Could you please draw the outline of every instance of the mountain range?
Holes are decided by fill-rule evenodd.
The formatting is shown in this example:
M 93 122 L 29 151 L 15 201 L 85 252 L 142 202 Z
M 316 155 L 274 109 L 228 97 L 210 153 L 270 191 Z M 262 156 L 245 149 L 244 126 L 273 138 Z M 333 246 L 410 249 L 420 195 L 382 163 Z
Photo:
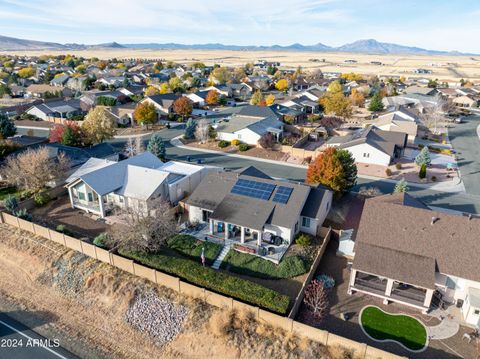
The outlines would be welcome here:
M 227 45 L 219 43 L 195 44 L 190 45 L 174 43 L 149 43 L 121 44 L 114 42 L 100 44 L 90 45 L 71 43 L 63 44 L 52 42 L 36 41 L 3 36 L 0 36 L 0 51 L 17 51 L 40 50 L 75 50 L 98 49 L 119 49 L 123 48 L 138 49 L 198 49 L 252 51 L 267 50 L 313 51 L 324 52 L 342 52 L 357 53 L 380 54 L 400 54 L 423 55 L 476 55 L 468 53 L 462 53 L 454 51 L 447 51 L 429 50 L 417 47 L 406 46 L 390 43 L 380 42 L 374 39 L 360 40 L 337 47 L 333 47 L 320 43 L 313 45 L 303 45 L 299 43 L 285 46 L 280 45 L 258 46 L 253 46 Z

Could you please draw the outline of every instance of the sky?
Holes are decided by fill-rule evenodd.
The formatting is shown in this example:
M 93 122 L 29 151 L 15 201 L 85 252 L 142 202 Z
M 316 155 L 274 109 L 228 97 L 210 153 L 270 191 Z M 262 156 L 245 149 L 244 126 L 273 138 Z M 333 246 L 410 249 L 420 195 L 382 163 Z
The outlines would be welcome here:
M 263 45 L 300 43 L 306 45 L 321 43 L 331 46 L 336 46 L 362 39 L 370 39 L 436 50 L 457 51 L 480 53 L 480 41 L 476 41 L 480 36 L 480 0 L 474 0 L 303 0 L 112 0 L 0 0 L 0 35 L 35 40 L 65 43 L 95 44 L 115 41 L 121 43 L 175 42 L 184 44 L 215 43 L 242 45 Z

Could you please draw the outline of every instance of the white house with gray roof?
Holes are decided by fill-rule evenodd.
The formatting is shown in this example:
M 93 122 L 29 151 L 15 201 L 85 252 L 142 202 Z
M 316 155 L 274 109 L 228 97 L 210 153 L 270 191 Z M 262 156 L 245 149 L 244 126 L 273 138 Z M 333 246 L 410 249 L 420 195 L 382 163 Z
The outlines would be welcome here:
M 221 171 L 216 167 L 208 167 L 179 162 L 170 162 L 164 163 L 155 156 L 149 152 L 141 154 L 119 162 L 92 158 L 71 175 L 66 181 L 72 208 L 78 208 L 98 215 L 104 219 L 113 208 L 136 208 L 148 211 L 151 201 L 158 198 L 175 204 L 193 191 L 200 182 L 208 173 Z
M 233 240 L 250 252 L 263 256 L 268 252 L 279 253 L 276 259 L 277 263 L 299 232 L 315 235 L 321 227 L 331 207 L 332 197 L 332 192 L 322 187 L 316 187 L 296 182 L 274 180 L 254 167 L 239 171 L 211 174 L 204 178 L 200 184 L 186 201 L 186 209 L 190 223 L 206 223 L 208 230 L 208 236 L 223 240 Z

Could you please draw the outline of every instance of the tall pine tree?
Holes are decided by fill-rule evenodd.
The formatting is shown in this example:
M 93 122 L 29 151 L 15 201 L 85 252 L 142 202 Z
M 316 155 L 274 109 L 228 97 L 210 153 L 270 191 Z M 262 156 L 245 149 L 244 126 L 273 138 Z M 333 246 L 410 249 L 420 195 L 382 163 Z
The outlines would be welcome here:
M 165 144 L 163 140 L 160 135 L 157 133 L 151 137 L 147 147 L 147 151 L 151 152 L 153 154 L 163 161 L 165 161 L 166 151 Z

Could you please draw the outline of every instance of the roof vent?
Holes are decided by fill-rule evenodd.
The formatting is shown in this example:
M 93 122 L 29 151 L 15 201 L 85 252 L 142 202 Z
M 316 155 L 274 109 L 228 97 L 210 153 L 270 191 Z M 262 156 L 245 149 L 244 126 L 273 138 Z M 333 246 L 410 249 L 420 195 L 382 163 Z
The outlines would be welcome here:
M 439 218 L 437 217 L 432 217 L 431 221 L 431 225 L 434 225 L 435 223 Z

